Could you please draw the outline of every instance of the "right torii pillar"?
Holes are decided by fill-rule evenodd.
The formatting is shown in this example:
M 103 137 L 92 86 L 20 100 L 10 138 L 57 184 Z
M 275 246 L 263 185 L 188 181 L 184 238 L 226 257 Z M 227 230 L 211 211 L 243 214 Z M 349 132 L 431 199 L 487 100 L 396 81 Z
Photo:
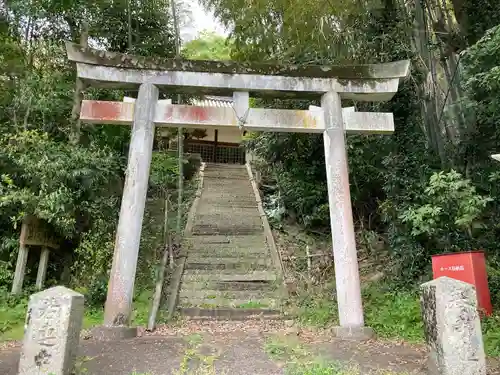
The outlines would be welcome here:
M 342 114 L 341 98 L 337 92 L 328 92 L 322 96 L 321 105 L 324 112 L 325 123 L 324 140 L 325 162 L 327 176 L 328 196 L 335 269 L 336 288 L 339 318 L 339 326 L 335 328 L 336 336 L 357 339 L 362 339 L 371 337 L 373 333 L 372 329 L 364 326 L 364 322 L 356 244 L 351 201 L 345 132 Z

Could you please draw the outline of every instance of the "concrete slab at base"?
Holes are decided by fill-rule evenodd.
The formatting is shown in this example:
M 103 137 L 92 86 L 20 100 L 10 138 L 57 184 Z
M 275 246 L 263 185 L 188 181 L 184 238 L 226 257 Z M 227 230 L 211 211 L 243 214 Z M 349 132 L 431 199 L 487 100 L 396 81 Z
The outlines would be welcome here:
M 131 339 L 137 337 L 137 327 L 116 326 L 110 327 L 104 326 L 100 326 L 92 329 L 91 334 L 96 340 L 105 341 L 118 341 L 122 340 Z
M 374 337 L 374 332 L 372 328 L 368 327 L 342 327 L 338 326 L 332 328 L 332 333 L 340 339 L 345 340 L 365 341 L 370 339 Z

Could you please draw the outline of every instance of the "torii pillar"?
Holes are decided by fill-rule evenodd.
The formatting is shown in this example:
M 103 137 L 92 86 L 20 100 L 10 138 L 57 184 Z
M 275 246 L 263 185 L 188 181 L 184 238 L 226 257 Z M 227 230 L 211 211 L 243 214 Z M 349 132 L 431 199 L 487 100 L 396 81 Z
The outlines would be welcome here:
M 77 63 L 78 77 L 91 85 L 99 87 L 126 88 L 139 87 L 139 97 L 135 103 L 83 101 L 80 119 L 84 122 L 133 125 L 128 166 L 105 310 L 104 331 L 113 338 L 130 337 L 135 331 L 129 328 L 133 290 L 152 150 L 152 140 L 155 126 L 206 128 L 236 127 L 243 125 L 246 130 L 313 133 L 323 133 L 328 183 L 328 190 L 336 279 L 337 298 L 340 324 L 335 330 L 337 337 L 362 340 L 371 336 L 372 330 L 364 325 L 359 276 L 349 184 L 345 132 L 370 133 L 390 133 L 394 129 L 393 116 L 389 113 L 359 113 L 351 109 L 341 109 L 341 99 L 351 99 L 361 101 L 389 101 L 397 91 L 400 79 L 406 77 L 409 71 L 409 61 L 385 64 L 343 67 L 326 66 L 291 67 L 262 65 L 241 65 L 231 63 L 164 60 L 160 62 L 139 57 L 94 50 L 67 43 L 68 58 Z M 158 103 L 158 87 L 165 87 L 173 93 L 201 93 L 234 97 L 234 108 L 204 107 Z M 250 108 L 248 104 L 250 93 L 254 96 L 313 98 L 321 97 L 321 108 L 311 106 L 308 111 Z

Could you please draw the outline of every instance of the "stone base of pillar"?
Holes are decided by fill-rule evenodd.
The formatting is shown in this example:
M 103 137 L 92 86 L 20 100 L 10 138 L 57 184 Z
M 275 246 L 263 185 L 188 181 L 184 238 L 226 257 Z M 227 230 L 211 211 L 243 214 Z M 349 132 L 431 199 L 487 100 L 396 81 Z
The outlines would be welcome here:
M 137 327 L 115 326 L 113 327 L 99 326 L 91 329 L 91 335 L 94 339 L 102 341 L 117 341 L 121 340 L 130 339 L 137 337 Z
M 370 339 L 374 337 L 374 332 L 372 328 L 368 327 L 342 327 L 338 326 L 332 328 L 332 333 L 338 338 L 344 340 L 365 341 Z

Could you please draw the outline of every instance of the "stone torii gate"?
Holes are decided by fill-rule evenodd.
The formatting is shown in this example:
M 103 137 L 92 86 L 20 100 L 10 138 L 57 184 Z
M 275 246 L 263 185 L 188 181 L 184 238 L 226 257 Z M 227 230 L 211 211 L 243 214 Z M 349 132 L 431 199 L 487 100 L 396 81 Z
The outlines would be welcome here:
M 214 61 L 191 61 L 175 59 L 152 59 L 92 49 L 66 43 L 68 58 L 76 63 L 78 77 L 91 86 L 118 89 L 139 89 L 136 103 L 92 101 L 82 101 L 81 120 L 88 123 L 132 125 L 132 130 L 124 190 L 116 237 L 115 248 L 105 308 L 104 329 L 125 333 L 129 324 L 137 261 L 152 151 L 155 126 L 206 128 L 237 127 L 255 131 L 323 133 L 328 184 L 328 192 L 340 327 L 335 330 L 338 337 L 365 337 L 371 333 L 364 323 L 349 185 L 345 132 L 364 133 L 391 133 L 394 128 L 392 113 L 364 113 L 341 107 L 341 99 L 352 99 L 358 101 L 388 101 L 396 94 L 401 79 L 409 74 L 409 61 L 372 65 L 350 66 L 279 66 L 260 64 L 242 64 Z M 234 97 L 234 108 L 202 107 L 157 102 L 160 88 L 170 93 L 204 94 Z M 321 98 L 321 107 L 312 106 L 307 110 L 286 110 L 249 108 L 249 96 L 312 99 Z

